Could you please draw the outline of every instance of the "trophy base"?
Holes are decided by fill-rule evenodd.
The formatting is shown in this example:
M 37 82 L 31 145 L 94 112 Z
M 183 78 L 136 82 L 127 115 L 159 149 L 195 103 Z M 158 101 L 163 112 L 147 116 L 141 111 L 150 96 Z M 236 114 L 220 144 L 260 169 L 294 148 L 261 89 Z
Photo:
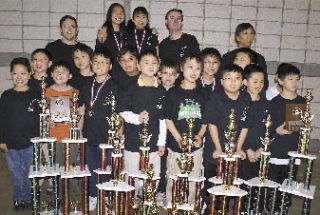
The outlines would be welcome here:
M 106 170 L 103 170 L 100 168 L 92 171 L 99 175 L 111 175 L 111 169 L 109 165 L 108 167 L 107 165 Z
M 305 198 L 309 199 L 313 199 L 314 198 L 316 186 L 315 185 L 311 185 L 309 190 L 305 189 L 304 190 L 304 185 L 303 183 L 299 183 L 293 182 L 293 184 L 291 185 L 287 185 L 287 179 L 285 179 L 281 186 L 280 185 L 279 191 L 288 193 L 299 196 Z
M 110 181 L 100 184 L 98 184 L 96 185 L 99 190 L 110 191 L 126 192 L 130 192 L 135 190 L 135 187 L 134 187 L 130 185 L 125 182 L 121 181 Z
M 280 184 L 272 181 L 268 179 L 264 179 L 264 180 L 262 183 L 259 177 L 254 177 L 256 178 L 253 178 L 247 181 L 244 181 L 244 184 L 251 187 L 260 187 L 275 188 L 280 187 Z
M 85 170 L 81 171 L 80 168 L 80 166 L 70 167 L 70 171 L 66 172 L 65 169 L 65 167 L 60 167 L 61 177 L 62 178 L 79 178 L 84 177 L 91 176 L 91 174 L 87 165 L 85 166 Z
M 176 204 L 176 206 L 177 210 L 184 211 L 193 211 L 195 208 L 193 204 L 181 204 L 183 205 Z M 166 207 L 167 211 L 168 210 L 172 209 L 172 205 L 171 202 L 169 202 Z
M 31 165 L 29 169 L 29 174 L 28 178 L 42 178 L 56 176 L 60 175 L 60 171 L 59 164 L 56 164 L 55 169 L 53 170 L 50 168 L 46 166 L 40 166 L 40 170 L 38 171 L 33 169 L 35 168 L 34 165 Z
M 214 184 L 219 185 L 223 184 L 223 180 L 221 177 L 221 179 L 214 177 L 208 179 L 209 182 Z M 238 186 L 246 182 L 245 181 L 245 180 L 238 178 L 234 180 L 233 181 L 233 185 Z
M 220 186 L 215 186 L 208 189 L 207 191 L 211 194 L 218 196 L 226 196 L 241 197 L 247 195 L 247 191 L 245 191 L 235 186 L 231 185 L 228 190 L 226 190 L 224 185 L 218 185 Z
M 32 138 L 29 140 L 33 143 L 51 143 L 56 142 L 57 138 L 55 137 L 49 137 L 45 138 L 35 137 L 36 138 Z
M 289 154 L 288 155 L 291 157 L 303 159 L 303 158 L 311 160 L 313 160 L 317 159 L 317 156 L 309 154 L 301 154 L 295 151 L 291 151 L 287 153 Z
M 62 143 L 78 144 L 82 144 L 87 142 L 87 138 L 77 139 L 64 138 L 62 141 Z

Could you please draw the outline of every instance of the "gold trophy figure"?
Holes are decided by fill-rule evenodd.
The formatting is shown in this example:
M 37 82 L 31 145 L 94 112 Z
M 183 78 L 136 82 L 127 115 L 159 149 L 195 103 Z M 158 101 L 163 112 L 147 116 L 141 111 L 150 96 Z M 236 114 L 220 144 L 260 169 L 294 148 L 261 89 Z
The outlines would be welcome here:
M 139 138 L 141 142 L 141 145 L 139 149 L 140 153 L 140 158 L 139 169 L 143 175 L 146 171 L 149 163 L 149 154 L 150 148 L 148 147 L 148 143 L 149 143 L 152 137 L 152 134 L 148 133 L 148 129 L 147 127 L 148 123 L 144 121 L 143 126 L 142 133 L 139 133 Z

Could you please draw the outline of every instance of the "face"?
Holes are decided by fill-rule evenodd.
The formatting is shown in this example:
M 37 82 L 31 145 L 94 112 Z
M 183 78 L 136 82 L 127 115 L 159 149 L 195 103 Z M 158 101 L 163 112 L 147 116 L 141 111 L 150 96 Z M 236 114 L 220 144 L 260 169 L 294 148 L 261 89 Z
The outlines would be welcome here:
M 167 19 L 166 18 L 165 23 L 167 27 L 170 31 L 180 31 L 182 29 L 183 23 L 182 18 L 182 14 L 178 12 L 174 11 L 173 11 L 169 13 Z
M 28 71 L 27 67 L 23 66 L 25 65 L 18 64 L 14 66 L 12 70 L 11 75 L 13 82 L 14 87 L 18 88 L 21 87 L 26 87 L 28 84 L 28 80 L 30 79 L 30 75 L 31 75 Z
M 285 77 L 282 81 L 280 78 L 278 79 L 279 83 L 283 88 L 283 91 L 291 92 L 292 93 L 296 93 L 297 90 L 299 86 L 299 82 L 300 78 L 299 75 L 294 74 L 290 74 L 286 76 Z
M 129 52 L 127 52 L 119 58 L 119 63 L 122 69 L 127 73 L 132 73 L 136 71 L 137 69 L 137 61 L 136 57 Z
M 217 73 L 220 66 L 220 62 L 218 58 L 216 56 L 212 55 L 208 55 L 204 57 L 204 61 L 203 72 L 211 76 Z
M 73 59 L 74 61 L 75 66 L 80 70 L 84 70 L 90 68 L 90 59 L 89 55 L 85 52 L 78 50 L 77 49 L 74 53 Z
M 248 65 L 252 63 L 251 62 L 249 55 L 243 52 L 239 52 L 239 54 L 238 52 L 233 62 L 235 64 L 239 66 L 243 69 Z
M 103 57 L 105 56 L 100 55 L 96 55 L 93 57 L 92 64 L 92 70 L 96 75 L 97 76 L 102 76 L 107 75 L 112 68 L 111 62 L 110 59 Z
M 260 72 L 256 72 L 250 75 L 252 76 L 250 77 L 249 78 L 244 80 L 244 84 L 247 88 L 247 92 L 248 91 L 250 95 L 258 95 L 261 91 L 263 89 L 264 83 L 264 74 Z
M 137 29 L 144 29 L 147 24 L 148 24 L 148 16 L 146 14 L 138 13 L 139 14 L 135 14 L 133 18 L 134 25 L 135 25 Z
M 181 66 L 181 70 L 183 74 L 184 78 L 184 81 L 186 81 L 190 83 L 195 83 L 197 79 L 199 79 L 201 72 L 202 68 L 201 67 L 201 63 L 198 62 L 194 59 L 187 59 L 184 65 Z
M 249 29 L 246 29 L 239 34 L 236 38 L 238 47 L 245 47 L 250 48 L 252 44 L 255 37 L 255 36 L 254 32 L 252 28 L 247 28 Z
M 70 73 L 68 69 L 62 66 L 59 66 L 55 68 L 53 72 L 52 70 L 52 74 L 51 74 L 54 81 L 56 85 L 66 85 L 69 79 L 71 79 L 72 75 Z
M 50 67 L 52 63 L 45 54 L 41 52 L 38 52 L 34 54 L 31 60 L 31 65 L 32 69 L 35 73 L 46 72 L 48 68 L 49 67 Z
M 122 8 L 123 7 L 117 6 L 113 8 L 111 18 L 113 24 L 120 25 L 123 21 L 124 23 L 125 16 L 124 12 Z
M 149 77 L 154 76 L 158 71 L 159 66 L 159 62 L 157 58 L 155 56 L 151 55 L 144 55 L 140 60 L 138 65 L 138 69 L 142 72 L 141 73 Z
M 61 34 L 63 38 L 64 39 L 70 41 L 76 40 L 78 32 L 77 26 L 75 21 L 70 19 L 66 19 L 62 24 L 61 30 Z
M 172 87 L 174 84 L 179 75 L 175 70 L 174 68 L 164 67 L 159 73 L 159 77 L 161 78 L 161 82 L 164 87 Z
M 225 92 L 228 93 L 235 93 L 239 92 L 240 89 L 242 85 L 242 75 L 238 72 L 231 71 L 223 74 L 223 76 L 221 80 L 221 84 L 224 89 Z

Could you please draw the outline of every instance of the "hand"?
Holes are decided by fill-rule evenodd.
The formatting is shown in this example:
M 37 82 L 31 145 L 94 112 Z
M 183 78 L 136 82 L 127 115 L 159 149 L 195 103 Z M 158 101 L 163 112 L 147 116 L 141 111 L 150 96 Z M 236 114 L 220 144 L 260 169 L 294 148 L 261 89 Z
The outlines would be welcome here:
M 212 156 L 215 160 L 216 159 L 220 157 L 222 153 L 222 150 L 221 149 L 217 149 L 213 152 Z
M 257 161 L 260 159 L 261 155 L 261 153 L 263 150 L 264 149 L 260 148 L 255 152 L 255 157 Z
M 200 135 L 195 135 L 194 138 L 194 146 L 198 148 L 201 147 L 202 141 L 202 139 Z
M 246 154 L 243 150 L 239 149 L 237 151 L 238 156 L 239 155 L 241 160 L 244 160 L 246 158 Z
M 99 30 L 97 37 L 97 38 L 100 43 L 104 43 L 106 41 L 107 37 L 107 28 L 108 27 L 104 26 Z
M 283 124 L 276 128 L 276 133 L 280 135 L 285 135 L 292 134 L 292 131 L 290 131 L 284 128 L 286 124 L 285 121 Z
M 158 149 L 158 154 L 161 158 L 164 154 L 165 150 L 165 146 L 159 146 Z
M 144 110 L 145 111 L 142 111 L 139 115 L 139 119 L 140 123 L 148 122 L 149 118 L 149 113 L 148 112 Z
M 6 144 L 4 143 L 0 143 L 0 150 L 5 151 L 9 150 L 8 149 Z
M 257 162 L 256 155 L 256 154 L 253 150 L 249 149 L 247 151 L 248 158 L 251 163 L 253 163 Z
M 158 32 L 157 28 L 152 28 L 152 33 L 156 35 L 157 36 L 159 36 L 159 32 Z
M 53 128 L 57 125 L 56 124 L 50 117 L 49 122 L 49 127 Z

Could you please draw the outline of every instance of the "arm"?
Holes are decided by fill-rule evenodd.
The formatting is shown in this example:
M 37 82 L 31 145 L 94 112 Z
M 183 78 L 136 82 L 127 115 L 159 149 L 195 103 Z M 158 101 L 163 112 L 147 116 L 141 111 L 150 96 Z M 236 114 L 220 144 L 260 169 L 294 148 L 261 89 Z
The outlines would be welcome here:
M 238 139 L 237 146 L 237 152 L 240 156 L 243 161 L 246 157 L 246 156 L 245 152 L 242 149 L 242 147 L 246 138 L 248 131 L 248 129 L 246 128 L 242 128 Z
M 215 146 L 215 151 L 213 153 L 213 157 L 214 159 L 219 158 L 222 152 L 222 149 L 219 138 L 218 129 L 216 125 L 210 124 L 209 125 L 209 129 L 210 135 Z
M 78 127 L 80 130 L 80 137 L 83 137 L 83 133 L 82 133 L 84 122 L 85 106 L 86 105 L 82 105 L 81 108 L 80 106 L 78 112 L 80 116 L 80 119 L 78 123 Z
M 207 126 L 206 124 L 202 124 L 200 129 L 197 135 L 195 135 L 194 140 L 195 147 L 200 147 L 202 143 L 202 139 L 204 135 L 204 134 L 206 131 Z
M 166 119 L 165 120 L 166 124 L 168 129 L 175 139 L 181 149 L 181 141 L 182 139 L 181 135 L 176 128 L 176 127 L 172 120 Z
M 136 125 L 140 125 L 141 123 L 146 122 L 149 120 L 149 114 L 148 112 L 144 110 L 140 114 L 136 114 L 131 111 L 126 111 L 120 112 L 121 117 L 123 118 L 125 122 Z
M 104 43 L 106 41 L 107 37 L 107 28 L 104 24 L 101 28 L 101 30 L 100 28 L 97 35 L 97 39 L 100 43 Z
M 166 140 L 167 132 L 167 128 L 166 123 L 164 119 L 160 120 L 159 121 L 159 134 L 158 141 L 157 143 L 159 156 L 163 156 L 165 149 Z

